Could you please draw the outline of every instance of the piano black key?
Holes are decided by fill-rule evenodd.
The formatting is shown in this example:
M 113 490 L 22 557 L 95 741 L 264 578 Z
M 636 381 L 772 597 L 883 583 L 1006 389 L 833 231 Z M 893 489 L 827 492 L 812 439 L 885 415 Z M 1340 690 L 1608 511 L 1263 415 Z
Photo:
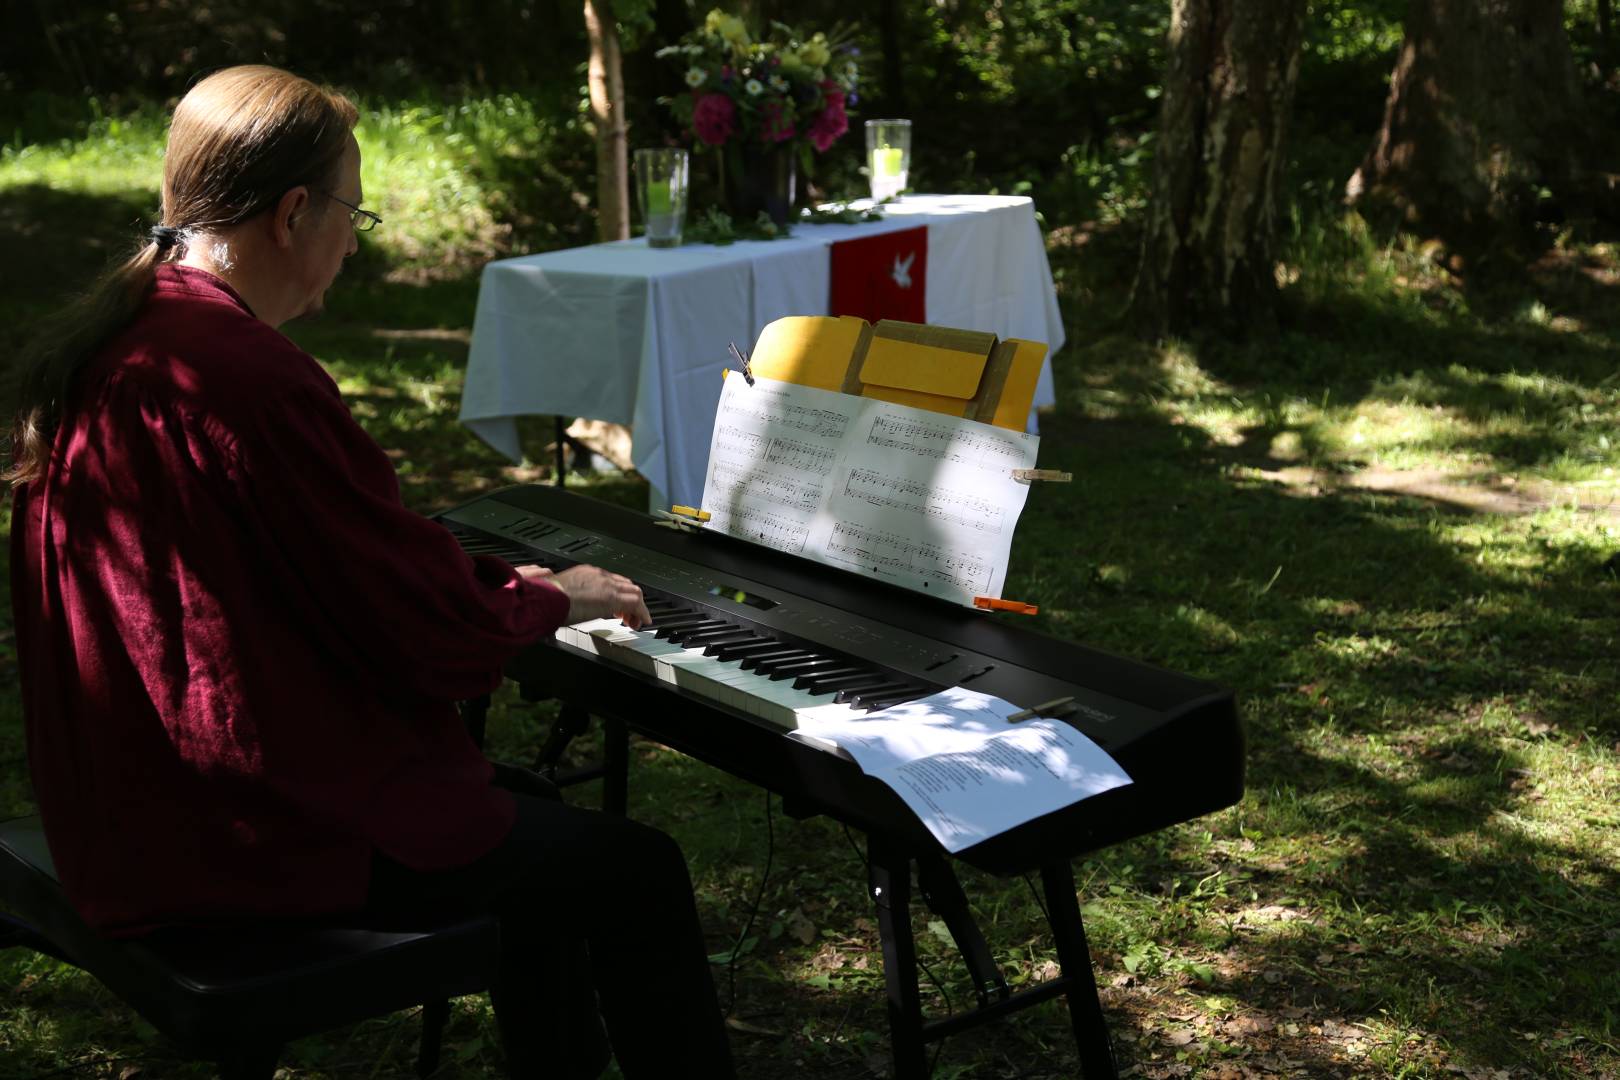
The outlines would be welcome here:
M 741 665 L 744 670 L 756 670 L 762 673 L 768 673 L 773 664 L 792 661 L 796 659 L 809 659 L 817 654 L 794 646 L 783 646 L 778 649 L 763 651 L 744 658 Z
M 709 641 L 729 638 L 735 635 L 752 636 L 751 632 L 735 624 L 719 620 L 719 625 L 706 629 L 699 629 L 690 631 L 685 635 L 686 643 L 693 646 L 708 643 Z
M 808 689 L 815 693 L 823 689 L 836 689 L 850 681 L 862 681 L 875 674 L 868 669 L 851 665 L 827 668 L 800 675 L 793 683 L 794 689 Z
M 715 656 L 718 649 L 729 644 L 735 644 L 745 641 L 757 641 L 758 637 L 750 631 L 740 628 L 735 628 L 731 632 L 715 635 L 706 635 L 697 640 L 688 639 L 686 643 L 689 647 L 702 646 L 706 655 Z
M 720 622 L 707 613 L 703 612 L 695 612 L 691 614 L 679 616 L 668 620 L 663 624 L 671 633 L 682 630 L 688 630 L 699 626 L 712 627 Z
M 822 671 L 848 663 L 840 659 L 818 655 L 813 659 L 783 664 L 771 665 L 764 669 L 772 681 L 795 678 L 810 672 Z
M 766 670 L 773 674 L 794 674 L 813 667 L 831 664 L 848 664 L 847 660 L 826 654 L 806 650 L 806 655 L 802 658 L 791 658 L 760 665 L 762 670 Z
M 709 621 L 705 615 L 694 613 L 693 614 L 655 621 L 654 634 L 659 637 L 665 637 L 678 630 L 704 622 Z
M 726 662 L 748 656 L 759 651 L 776 647 L 778 643 L 772 639 L 753 634 L 744 639 L 722 643 L 720 642 L 712 643 L 706 651 L 721 661 Z
M 667 640 L 674 644 L 698 643 L 693 640 L 719 632 L 728 632 L 735 629 L 734 625 L 723 620 L 709 619 L 698 623 L 681 627 L 667 635 Z
M 858 692 L 851 703 L 855 708 L 882 709 L 907 701 L 927 696 L 930 691 L 917 687 L 913 687 L 905 691 L 897 691 L 893 693 L 878 693 L 870 691 Z
M 914 690 L 916 688 L 886 679 L 873 685 L 854 687 L 846 687 L 840 690 L 835 698 L 835 702 L 859 705 L 862 699 L 882 694 L 892 693 L 908 689 Z
M 785 648 L 780 641 L 766 634 L 754 633 L 752 641 L 735 643 L 725 646 L 736 653 L 737 658 L 743 658 L 753 656 L 762 656 L 769 653 L 776 653 Z
M 876 686 L 886 681 L 888 677 L 882 673 L 867 670 L 840 677 L 830 675 L 813 677 L 813 686 L 839 692 L 858 689 L 869 686 Z

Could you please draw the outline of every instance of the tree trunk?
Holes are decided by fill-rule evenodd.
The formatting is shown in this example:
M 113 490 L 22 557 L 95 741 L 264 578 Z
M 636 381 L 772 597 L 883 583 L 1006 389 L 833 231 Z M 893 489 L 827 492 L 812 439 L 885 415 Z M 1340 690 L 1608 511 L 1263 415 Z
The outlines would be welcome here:
M 902 66 L 903 48 L 901 13 L 898 0 L 881 0 L 877 13 L 882 54 L 881 61 L 881 82 L 884 104 L 891 116 L 908 116 L 908 105 Z
M 620 45 L 610 0 L 584 0 L 584 15 L 590 46 L 588 77 L 590 103 L 597 148 L 597 178 L 599 237 L 604 240 L 628 239 L 630 220 L 628 182 L 627 129 L 625 119 L 625 102 Z
M 1394 208 L 1412 228 L 1441 239 L 1466 259 L 1494 252 L 1527 252 L 1535 246 L 1537 219 L 1590 215 L 1606 198 L 1600 176 L 1586 169 L 1581 159 L 1594 145 L 1594 134 L 1584 117 L 1560 0 L 1412 0 L 1406 19 L 1405 39 L 1393 73 L 1384 122 L 1368 154 L 1346 186 L 1347 201 L 1372 209 Z
M 1273 260 L 1274 196 L 1286 120 L 1295 89 L 1306 0 L 1173 0 L 1168 46 L 1168 66 L 1154 160 L 1153 187 L 1129 316 L 1139 330 L 1152 337 L 1204 328 L 1234 337 L 1272 328 L 1277 287 Z

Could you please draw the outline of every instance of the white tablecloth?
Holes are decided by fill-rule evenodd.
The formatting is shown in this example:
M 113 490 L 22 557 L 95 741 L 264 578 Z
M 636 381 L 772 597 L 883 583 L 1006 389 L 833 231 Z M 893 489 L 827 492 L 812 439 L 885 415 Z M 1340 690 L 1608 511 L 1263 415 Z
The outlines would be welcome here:
M 884 221 L 855 225 L 796 225 L 790 239 L 650 250 L 642 238 L 492 262 L 483 271 L 460 415 L 462 423 L 513 461 L 521 457 L 515 419 L 523 414 L 576 416 L 627 424 L 633 431 L 632 462 L 652 485 L 651 504 L 699 503 L 728 341 L 748 352 L 764 326 L 783 316 L 828 314 L 830 246 L 837 241 L 927 225 L 926 305 L 928 323 L 1044 342 L 1052 355 L 1065 341 L 1045 249 L 1030 198 L 994 196 L 910 196 L 888 207 Z M 1041 373 L 1034 405 L 1054 402 L 1050 360 Z

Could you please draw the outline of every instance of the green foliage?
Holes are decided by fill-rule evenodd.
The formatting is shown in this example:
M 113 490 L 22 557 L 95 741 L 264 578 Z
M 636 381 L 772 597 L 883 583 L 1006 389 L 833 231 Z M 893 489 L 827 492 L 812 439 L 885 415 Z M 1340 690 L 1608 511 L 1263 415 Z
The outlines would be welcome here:
M 683 241 L 689 243 L 704 243 L 725 247 L 739 240 L 773 240 L 792 235 L 790 226 L 777 224 L 762 210 L 753 221 L 735 222 L 729 214 L 717 207 L 711 206 L 697 215 L 683 234 Z
M 752 222 L 735 223 L 729 214 L 717 207 L 711 207 L 699 213 L 683 232 L 683 243 L 702 243 L 724 246 L 740 240 L 768 241 L 791 236 L 793 224 L 850 224 L 882 220 L 881 202 L 869 210 L 852 209 L 848 203 L 826 205 L 803 211 L 788 224 L 778 225 L 762 210 Z
M 127 113 L 108 113 L 102 100 L 92 96 L 82 104 L 35 98 L 30 116 L 16 119 L 9 141 L 0 148 L 0 177 L 7 186 L 38 184 L 60 190 L 66 188 L 98 194 L 146 186 L 156 191 L 155 178 L 160 174 L 163 144 L 167 134 L 168 110 L 149 103 Z M 41 131 L 50 132 L 47 138 L 34 134 Z
M 268 63 L 297 70 L 320 81 L 363 86 L 391 94 L 407 93 L 425 83 L 438 87 L 476 87 L 491 90 L 557 85 L 586 54 L 581 4 L 545 0 L 382 0 L 360 7 L 337 0 L 221 0 L 201 6 L 173 0 L 110 0 L 93 4 L 40 4 L 19 6 L 0 41 L 0 96 L 41 89 L 64 94 L 132 94 L 138 97 L 177 97 L 199 73 L 239 63 Z M 631 38 L 647 24 L 648 0 L 630 0 L 622 17 Z
M 359 135 L 364 163 L 362 182 L 370 201 L 377 205 L 387 224 L 374 234 L 390 263 L 431 270 L 447 266 L 458 271 L 501 253 L 548 249 L 590 241 L 595 224 L 581 209 L 579 187 L 595 157 L 591 141 L 580 120 L 559 97 L 546 110 L 529 95 L 503 94 L 490 97 L 471 97 L 447 104 L 362 103 Z

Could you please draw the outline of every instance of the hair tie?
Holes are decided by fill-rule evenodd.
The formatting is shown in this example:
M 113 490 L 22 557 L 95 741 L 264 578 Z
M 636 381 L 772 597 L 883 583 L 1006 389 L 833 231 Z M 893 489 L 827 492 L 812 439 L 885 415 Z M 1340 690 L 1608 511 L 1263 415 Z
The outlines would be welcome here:
M 182 241 L 181 229 L 168 226 L 158 225 L 152 227 L 149 231 L 150 242 L 157 246 L 160 255 L 165 253 Z

